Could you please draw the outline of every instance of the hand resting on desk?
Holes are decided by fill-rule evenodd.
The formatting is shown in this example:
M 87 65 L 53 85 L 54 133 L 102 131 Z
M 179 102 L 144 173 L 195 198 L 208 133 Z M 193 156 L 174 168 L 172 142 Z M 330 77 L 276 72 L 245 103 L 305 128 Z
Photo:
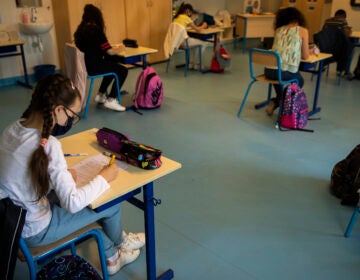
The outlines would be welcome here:
M 124 45 L 122 44 L 114 44 L 111 49 L 107 50 L 107 53 L 110 55 L 118 55 L 120 53 L 125 51 L 126 50 Z
M 112 164 L 108 166 L 106 166 L 100 171 L 99 175 L 103 176 L 104 177 L 106 181 L 110 183 L 111 181 L 115 180 L 119 172 L 119 169 L 117 165 L 116 164 Z

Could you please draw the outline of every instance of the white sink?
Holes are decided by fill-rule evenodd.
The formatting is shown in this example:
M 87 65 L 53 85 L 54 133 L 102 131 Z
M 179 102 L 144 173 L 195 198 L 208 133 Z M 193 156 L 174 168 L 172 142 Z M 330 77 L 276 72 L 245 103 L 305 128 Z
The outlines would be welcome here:
M 51 22 L 37 22 L 33 23 L 19 23 L 20 31 L 21 33 L 29 35 L 37 35 L 46 33 L 53 27 L 53 23 Z

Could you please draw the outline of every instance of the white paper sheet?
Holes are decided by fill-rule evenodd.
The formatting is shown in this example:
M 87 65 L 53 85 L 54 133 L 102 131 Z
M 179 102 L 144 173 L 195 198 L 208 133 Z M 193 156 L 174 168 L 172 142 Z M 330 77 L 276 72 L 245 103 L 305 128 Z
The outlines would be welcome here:
M 75 165 L 70 168 L 73 169 L 76 171 L 76 182 L 77 186 L 82 186 L 86 184 L 107 165 L 109 164 L 109 162 L 110 158 L 102 154 L 98 154 L 93 156 L 88 157 L 82 161 Z M 127 168 L 127 164 L 123 162 L 116 160 L 115 161 L 115 162 L 119 168 L 119 169 L 124 170 Z

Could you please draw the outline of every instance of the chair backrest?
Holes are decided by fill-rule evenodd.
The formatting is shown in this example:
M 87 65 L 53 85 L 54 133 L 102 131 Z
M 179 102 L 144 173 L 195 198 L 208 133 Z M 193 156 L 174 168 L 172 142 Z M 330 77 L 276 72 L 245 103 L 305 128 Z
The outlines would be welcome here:
M 255 80 L 258 75 L 255 74 L 255 70 L 252 64 L 256 64 L 265 67 L 278 69 L 278 73 L 279 81 L 282 81 L 281 74 L 281 60 L 280 56 L 276 51 L 260 49 L 256 48 L 252 48 L 249 52 L 250 77 Z M 262 75 L 263 73 L 263 68 L 262 70 Z
M 164 46 L 164 51 L 167 58 L 173 54 L 174 50 L 179 48 L 184 41 L 189 37 L 188 35 L 185 27 L 175 22 L 172 22 L 169 27 L 167 33 L 165 37 Z
M 71 79 L 71 80 L 80 93 L 82 98 L 82 109 L 84 109 L 86 104 L 86 100 L 87 94 L 86 90 L 87 76 L 87 72 L 84 58 L 84 54 L 72 43 L 66 43 L 64 51 L 64 74 Z

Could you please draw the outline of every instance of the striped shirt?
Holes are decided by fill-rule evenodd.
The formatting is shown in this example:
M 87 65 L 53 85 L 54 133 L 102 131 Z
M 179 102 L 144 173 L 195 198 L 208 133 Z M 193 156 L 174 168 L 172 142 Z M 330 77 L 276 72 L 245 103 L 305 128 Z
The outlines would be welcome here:
M 338 28 L 342 30 L 343 30 L 348 27 L 348 23 L 345 18 L 337 17 L 334 17 L 327 19 L 324 24 L 323 29 L 330 28 Z

